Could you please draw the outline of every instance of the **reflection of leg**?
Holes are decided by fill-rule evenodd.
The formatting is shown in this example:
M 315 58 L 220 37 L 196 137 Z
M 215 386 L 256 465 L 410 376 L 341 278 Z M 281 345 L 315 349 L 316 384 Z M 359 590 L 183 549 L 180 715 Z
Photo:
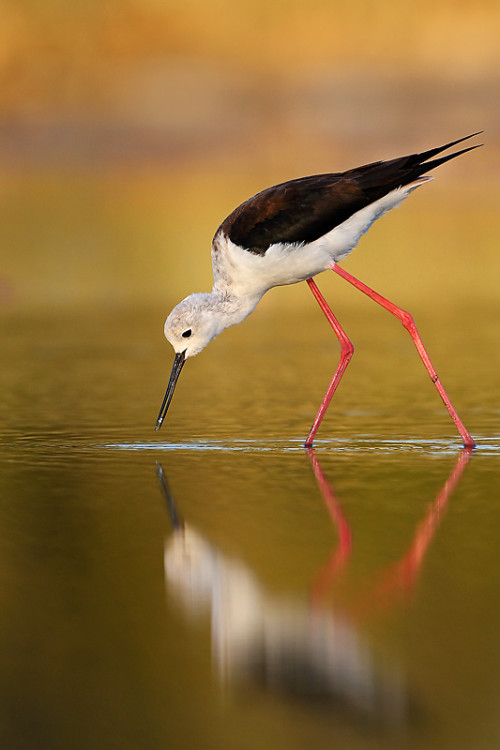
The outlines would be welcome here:
M 345 564 L 352 550 L 352 535 L 350 527 L 344 515 L 340 504 L 335 495 L 322 470 L 313 448 L 307 448 L 307 454 L 314 472 L 316 480 L 333 522 L 339 534 L 339 544 L 337 548 L 318 573 L 312 586 L 312 598 L 315 603 L 319 603 L 325 596 L 334 579 Z
M 407 312 L 403 310 L 358 280 L 338 265 L 333 265 L 332 270 L 383 307 L 399 319 L 410 335 L 422 361 L 429 374 L 461 436 L 464 447 L 475 447 L 475 442 L 466 429 L 453 406 L 432 364 L 421 339 L 412 316 Z
M 459 481 L 472 453 L 472 448 L 466 448 L 461 451 L 453 469 L 447 480 L 435 499 L 425 518 L 418 526 L 410 548 L 400 561 L 389 569 L 375 592 L 375 596 L 379 603 L 386 605 L 397 594 L 409 594 L 413 591 L 424 560 L 425 555 L 438 527 L 449 500 Z
M 306 280 L 311 290 L 327 319 L 334 331 L 341 345 L 341 354 L 339 363 L 337 368 L 325 394 L 305 443 L 306 448 L 311 446 L 318 429 L 324 416 L 335 391 L 350 360 L 354 351 L 354 347 L 347 336 L 319 290 L 313 279 L 310 278 Z

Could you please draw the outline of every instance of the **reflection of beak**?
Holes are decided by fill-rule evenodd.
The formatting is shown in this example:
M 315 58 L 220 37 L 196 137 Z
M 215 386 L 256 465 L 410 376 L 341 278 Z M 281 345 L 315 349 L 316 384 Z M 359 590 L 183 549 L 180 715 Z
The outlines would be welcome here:
M 172 399 L 176 384 L 183 366 L 186 360 L 185 355 L 186 350 L 182 351 L 184 352 L 176 353 L 169 381 L 156 423 L 155 430 L 159 430 L 161 427 Z
M 184 530 L 184 522 L 177 510 L 176 504 L 161 463 L 160 464 L 157 460 L 156 465 L 157 474 L 160 484 L 163 493 L 167 504 L 170 519 L 174 531 Z

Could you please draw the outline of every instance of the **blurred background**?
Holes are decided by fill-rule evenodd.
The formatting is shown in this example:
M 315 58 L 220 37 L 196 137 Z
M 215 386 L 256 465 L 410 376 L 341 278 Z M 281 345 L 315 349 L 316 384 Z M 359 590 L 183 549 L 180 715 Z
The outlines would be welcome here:
M 435 146 L 481 129 L 487 147 L 437 171 L 435 183 L 412 197 L 403 208 L 375 228 L 348 263 L 351 271 L 417 305 L 438 290 L 454 302 L 481 286 L 481 300 L 496 300 L 498 147 L 500 127 L 500 7 L 495 0 L 422 2 L 353 0 L 347 4 L 321 0 L 213 0 L 113 0 L 70 3 L 59 0 L 2 0 L 0 7 L 0 96 L 1 232 L 0 303 L 3 312 L 24 309 L 50 310 L 76 305 L 135 306 L 161 304 L 164 311 L 189 292 L 211 288 L 210 241 L 221 220 L 244 199 L 270 184 L 315 172 L 334 171 Z M 295 290 L 269 295 L 268 307 L 310 305 L 310 301 Z M 452 282 L 442 291 L 441 282 L 450 273 Z

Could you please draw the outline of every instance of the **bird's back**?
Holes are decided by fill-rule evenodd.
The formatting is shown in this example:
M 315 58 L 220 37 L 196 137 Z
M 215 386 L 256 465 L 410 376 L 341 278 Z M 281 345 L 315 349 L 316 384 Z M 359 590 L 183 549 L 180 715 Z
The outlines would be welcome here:
M 236 245 L 258 255 L 264 255 L 271 245 L 278 243 L 289 244 L 313 242 L 328 233 L 365 207 L 377 201 L 398 188 L 409 185 L 442 163 L 476 147 L 470 147 L 437 159 L 431 157 L 466 139 L 461 139 L 437 148 L 387 161 L 379 161 L 340 173 L 321 174 L 291 180 L 263 190 L 237 207 L 225 220 L 217 230 L 216 237 L 223 235 Z

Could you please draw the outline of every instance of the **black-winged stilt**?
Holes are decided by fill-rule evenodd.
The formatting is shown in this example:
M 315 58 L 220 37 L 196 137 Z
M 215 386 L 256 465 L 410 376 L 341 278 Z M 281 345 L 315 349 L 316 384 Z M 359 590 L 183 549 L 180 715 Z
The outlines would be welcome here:
M 192 294 L 179 303 L 166 319 L 164 331 L 175 352 L 173 368 L 156 424 L 156 430 L 161 427 L 170 404 L 179 375 L 186 360 L 200 352 L 211 340 L 225 329 L 243 321 L 254 309 L 264 293 L 273 287 L 306 281 L 333 329 L 341 345 L 340 361 L 324 397 L 305 443 L 311 445 L 333 395 L 352 356 L 353 346 L 321 294 L 312 277 L 325 270 L 332 270 L 397 317 L 408 331 L 427 370 L 459 432 L 465 447 L 474 447 L 475 443 L 451 403 L 428 356 L 411 315 L 358 280 L 338 265 L 350 252 L 375 220 L 400 203 L 416 188 L 431 179 L 426 173 L 443 163 L 477 147 L 471 146 L 438 158 L 433 158 L 447 149 L 479 133 L 468 136 L 427 151 L 386 161 L 380 161 L 339 173 L 322 174 L 292 180 L 264 190 L 237 207 L 218 228 L 212 243 L 213 287 L 211 292 Z

